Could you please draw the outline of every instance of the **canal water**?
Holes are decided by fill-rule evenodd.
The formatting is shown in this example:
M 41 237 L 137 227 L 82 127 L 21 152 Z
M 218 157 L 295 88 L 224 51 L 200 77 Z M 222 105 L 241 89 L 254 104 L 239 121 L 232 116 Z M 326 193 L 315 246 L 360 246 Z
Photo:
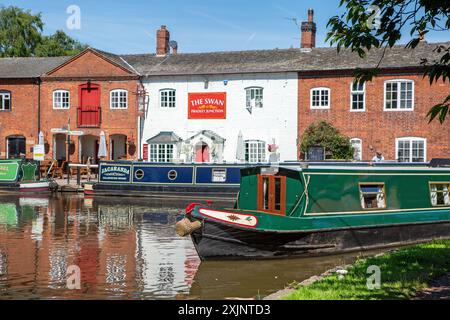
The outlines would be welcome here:
M 290 260 L 219 262 L 209 262 L 201 263 L 189 238 L 180 238 L 175 234 L 174 226 L 187 201 L 120 198 L 85 198 L 79 195 L 57 195 L 47 197 L 11 196 L 0 196 L 0 299 L 231 299 L 235 298 L 246 299 L 263 297 L 283 288 L 294 280 L 301 281 L 336 266 L 352 262 L 356 256 L 352 255 Z M 78 266 L 81 273 L 81 290 L 68 290 L 67 271 L 74 266 Z M 215 206 L 231 205 L 215 203 Z

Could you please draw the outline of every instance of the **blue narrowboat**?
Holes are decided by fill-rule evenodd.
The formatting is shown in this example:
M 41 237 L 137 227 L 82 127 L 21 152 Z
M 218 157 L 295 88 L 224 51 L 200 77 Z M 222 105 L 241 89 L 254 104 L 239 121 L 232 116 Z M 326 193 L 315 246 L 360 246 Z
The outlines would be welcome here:
M 247 166 L 243 164 L 190 164 L 168 163 L 120 162 L 105 162 L 99 163 L 98 182 L 91 184 L 85 184 L 84 191 L 86 195 L 113 196 L 121 196 L 164 197 L 165 199 L 176 198 L 185 198 L 203 200 L 235 200 L 239 191 L 241 176 L 241 170 Z

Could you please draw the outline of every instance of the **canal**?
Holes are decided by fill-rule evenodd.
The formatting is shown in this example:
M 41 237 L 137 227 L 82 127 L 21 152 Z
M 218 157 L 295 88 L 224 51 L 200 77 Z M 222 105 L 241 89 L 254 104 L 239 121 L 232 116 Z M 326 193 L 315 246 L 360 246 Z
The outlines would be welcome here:
M 347 264 L 354 260 L 354 255 L 288 260 L 224 262 L 209 262 L 201 263 L 189 238 L 179 238 L 174 231 L 174 226 L 187 201 L 120 198 L 87 198 L 77 195 L 56 195 L 44 198 L 8 195 L 0 197 L 0 299 L 218 299 L 237 298 L 246 299 L 263 297 L 283 288 L 294 280 L 300 281 L 339 265 Z M 71 290 L 67 288 L 67 269 L 72 266 L 77 266 L 81 272 L 81 290 Z M 215 202 L 214 206 L 229 205 Z

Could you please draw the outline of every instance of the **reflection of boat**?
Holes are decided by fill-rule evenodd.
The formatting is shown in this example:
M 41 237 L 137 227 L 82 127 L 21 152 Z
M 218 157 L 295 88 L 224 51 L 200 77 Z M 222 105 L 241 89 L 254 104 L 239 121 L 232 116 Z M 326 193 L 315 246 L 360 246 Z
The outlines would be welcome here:
M 148 197 L 164 197 L 164 199 L 177 199 L 181 198 L 214 200 L 223 198 L 235 200 L 239 189 L 240 177 L 240 170 L 245 166 L 237 164 L 172 164 L 168 163 L 158 164 L 135 162 L 101 162 L 99 166 L 99 181 L 95 183 L 85 183 L 85 194 L 90 195 Z
M 0 203 L 0 225 L 14 226 L 18 224 L 18 214 L 16 205 L 13 203 Z
M 450 237 L 450 168 L 431 168 L 424 164 L 414 165 L 342 165 L 336 166 L 314 165 L 275 167 L 255 167 L 242 170 L 241 192 L 235 208 L 219 210 L 195 204 L 186 209 L 187 218 L 177 224 L 179 235 L 191 234 L 199 256 L 203 259 L 270 258 L 313 255 L 372 249 L 425 241 L 440 237 Z

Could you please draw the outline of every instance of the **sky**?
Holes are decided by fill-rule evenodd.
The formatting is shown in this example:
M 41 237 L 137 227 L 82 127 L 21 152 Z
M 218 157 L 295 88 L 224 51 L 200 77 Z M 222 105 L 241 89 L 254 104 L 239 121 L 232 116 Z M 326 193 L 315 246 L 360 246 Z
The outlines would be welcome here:
M 93 0 L 1 0 L 0 5 L 8 6 L 12 5 L 31 10 L 33 14 L 41 12 L 45 24 L 44 33 L 48 35 L 60 29 L 80 41 L 98 49 L 119 54 L 155 53 L 156 31 L 161 25 L 167 25 L 172 39 L 178 42 L 180 52 L 200 52 L 266 49 L 299 47 L 300 41 L 299 23 L 306 20 L 308 8 L 314 8 L 317 27 L 317 47 L 330 46 L 325 42 L 327 20 L 343 10 L 338 8 L 339 0 L 125 0 L 119 1 Z M 67 10 L 72 4 L 80 7 L 80 28 L 75 30 L 67 28 L 67 20 L 71 18 Z M 450 31 L 427 34 L 427 42 L 450 41 Z

